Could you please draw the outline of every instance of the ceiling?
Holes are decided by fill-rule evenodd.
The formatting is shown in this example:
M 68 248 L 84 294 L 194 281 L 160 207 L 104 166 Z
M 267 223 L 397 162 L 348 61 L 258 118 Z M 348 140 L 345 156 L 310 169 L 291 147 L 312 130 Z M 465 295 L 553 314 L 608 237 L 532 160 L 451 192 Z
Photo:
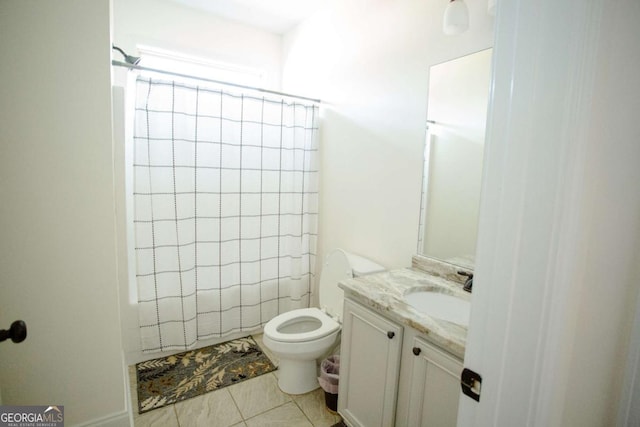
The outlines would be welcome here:
M 281 34 L 286 32 L 328 3 L 328 0 L 171 0 L 177 3 L 211 13 L 218 16 L 234 21 L 259 28 L 274 33 Z

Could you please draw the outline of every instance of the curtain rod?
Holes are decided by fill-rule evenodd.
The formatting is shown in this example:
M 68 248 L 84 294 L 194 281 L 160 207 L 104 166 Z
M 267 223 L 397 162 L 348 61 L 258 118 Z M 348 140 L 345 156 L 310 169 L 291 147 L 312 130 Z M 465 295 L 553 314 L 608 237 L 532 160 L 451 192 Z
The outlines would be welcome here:
M 131 64 L 119 61 L 112 60 L 112 65 L 114 66 L 123 67 L 136 70 L 153 72 L 186 78 L 199 80 L 219 84 L 245 89 L 254 90 L 260 92 L 305 100 L 317 103 L 321 103 L 321 100 L 302 96 L 294 95 L 276 91 L 255 87 L 227 82 L 211 79 L 184 74 L 163 70 Z

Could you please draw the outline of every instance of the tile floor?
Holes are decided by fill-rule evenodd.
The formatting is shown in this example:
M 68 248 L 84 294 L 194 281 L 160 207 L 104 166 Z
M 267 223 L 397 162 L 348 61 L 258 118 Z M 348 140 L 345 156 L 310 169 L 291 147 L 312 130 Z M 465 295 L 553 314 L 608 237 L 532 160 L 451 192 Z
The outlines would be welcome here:
M 341 421 L 340 417 L 327 410 L 324 399 L 324 392 L 320 389 L 301 395 L 289 395 L 280 391 L 277 385 L 277 371 L 200 396 L 142 414 L 137 413 L 137 400 L 135 366 L 130 366 L 129 370 L 132 404 L 134 411 L 134 427 L 152 426 L 157 427 L 190 427 L 194 426 L 221 427 L 239 426 L 254 427 L 282 426 L 291 427 L 329 427 Z M 254 337 L 264 350 L 260 335 Z M 277 366 L 277 361 L 269 352 L 265 352 Z

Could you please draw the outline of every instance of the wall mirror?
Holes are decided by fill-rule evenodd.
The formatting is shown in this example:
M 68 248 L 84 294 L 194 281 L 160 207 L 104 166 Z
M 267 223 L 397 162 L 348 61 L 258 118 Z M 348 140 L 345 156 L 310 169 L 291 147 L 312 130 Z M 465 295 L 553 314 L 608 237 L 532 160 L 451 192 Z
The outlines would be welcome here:
M 468 268 L 473 269 L 475 253 L 486 122 L 489 93 L 492 49 L 488 49 L 432 66 L 429 73 L 428 109 L 418 247 L 418 254 Z

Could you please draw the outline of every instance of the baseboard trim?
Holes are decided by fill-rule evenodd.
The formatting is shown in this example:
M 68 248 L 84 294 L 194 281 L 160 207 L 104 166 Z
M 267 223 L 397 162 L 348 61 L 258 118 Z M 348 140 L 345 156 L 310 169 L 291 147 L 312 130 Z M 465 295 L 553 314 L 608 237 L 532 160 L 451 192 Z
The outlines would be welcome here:
M 130 414 L 126 411 L 116 413 L 112 414 L 99 418 L 88 421 L 80 424 L 76 424 L 75 427 L 131 427 Z

